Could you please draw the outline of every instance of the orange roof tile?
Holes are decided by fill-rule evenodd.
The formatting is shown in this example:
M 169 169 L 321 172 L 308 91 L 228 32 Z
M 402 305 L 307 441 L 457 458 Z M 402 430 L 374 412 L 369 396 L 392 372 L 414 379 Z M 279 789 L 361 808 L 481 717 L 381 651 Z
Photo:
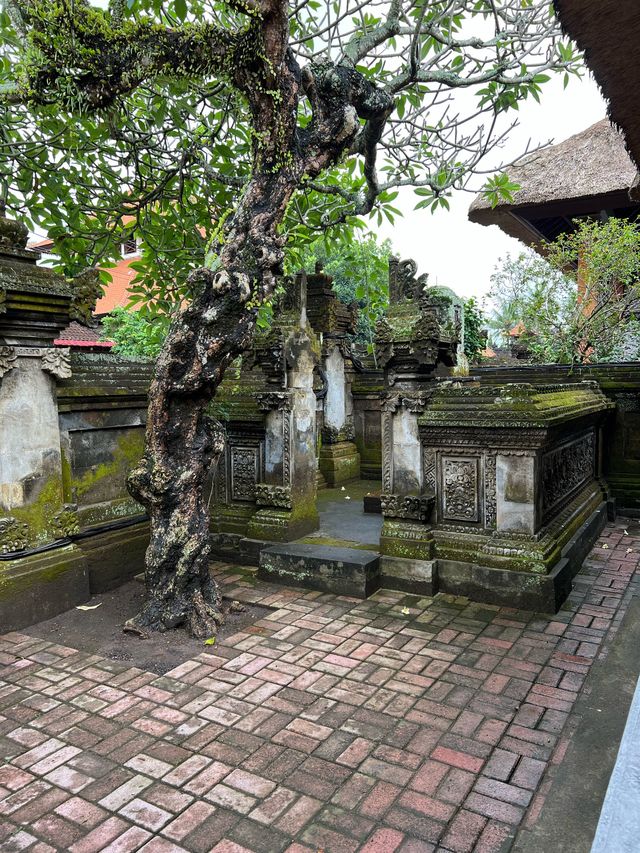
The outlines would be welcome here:
M 134 257 L 121 259 L 115 267 L 109 269 L 108 271 L 112 277 L 112 282 L 106 285 L 104 294 L 97 302 L 94 313 L 99 316 L 110 312 L 117 307 L 126 307 L 129 300 L 129 288 L 136 275 L 136 271 L 130 268 L 131 262 L 139 258 Z

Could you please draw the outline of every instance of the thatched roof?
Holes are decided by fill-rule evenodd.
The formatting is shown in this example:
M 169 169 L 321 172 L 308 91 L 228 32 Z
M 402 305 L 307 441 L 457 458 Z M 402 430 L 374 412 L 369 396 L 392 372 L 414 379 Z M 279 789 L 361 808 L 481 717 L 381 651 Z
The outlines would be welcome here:
M 640 169 L 640 66 L 637 53 L 640 42 L 640 3 L 636 0 L 555 0 L 556 11 L 564 29 L 585 53 L 586 63 L 595 77 L 609 103 L 609 115 L 612 121 L 623 130 L 628 150 L 636 164 Z
M 469 210 L 469 220 L 485 225 L 496 224 L 509 235 L 539 247 L 548 239 L 553 239 L 560 232 L 571 228 L 570 220 L 574 217 L 597 214 L 603 210 L 613 212 L 634 206 L 629 197 L 629 189 L 637 176 L 637 169 L 627 153 L 621 134 L 605 119 L 556 145 L 548 147 L 526 157 L 507 170 L 510 179 L 521 186 L 510 203 L 502 203 L 493 209 L 483 194 L 476 197 Z

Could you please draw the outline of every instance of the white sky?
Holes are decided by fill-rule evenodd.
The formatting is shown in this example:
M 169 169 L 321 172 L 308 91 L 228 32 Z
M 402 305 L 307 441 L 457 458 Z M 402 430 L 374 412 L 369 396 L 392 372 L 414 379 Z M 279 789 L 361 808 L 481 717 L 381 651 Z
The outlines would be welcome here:
M 418 263 L 419 273 L 430 273 L 429 283 L 448 286 L 465 299 L 473 295 L 481 300 L 490 288 L 490 276 L 498 259 L 508 252 L 518 254 L 525 245 L 506 235 L 496 226 L 482 226 L 468 221 L 467 212 L 473 198 L 472 194 L 460 191 L 453 196 L 449 213 L 440 208 L 434 215 L 427 210 L 412 210 L 418 198 L 408 190 L 393 203 L 405 214 L 392 226 L 385 222 L 377 232 L 380 237 L 390 239 L 397 254 L 403 258 L 412 258 Z M 553 140 L 556 144 L 605 117 L 606 107 L 597 85 L 589 75 L 581 79 L 572 78 L 567 90 L 563 89 L 561 78 L 554 78 L 542 87 L 540 105 L 531 99 L 520 105 L 519 114 L 520 126 L 514 130 L 507 149 L 500 154 L 503 159 L 512 160 L 524 151 L 529 140 L 535 145 Z

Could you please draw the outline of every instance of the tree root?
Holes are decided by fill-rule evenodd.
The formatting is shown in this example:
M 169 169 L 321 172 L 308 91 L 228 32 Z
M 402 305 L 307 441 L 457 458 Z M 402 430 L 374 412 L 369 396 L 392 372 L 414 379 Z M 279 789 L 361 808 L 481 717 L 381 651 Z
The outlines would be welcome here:
M 225 615 L 218 601 L 206 601 L 202 591 L 198 589 L 192 593 L 187 603 L 183 601 L 179 607 L 166 602 L 160 602 L 154 599 L 146 602 L 139 614 L 128 620 L 123 627 L 124 632 L 135 634 L 144 639 L 149 638 L 149 632 L 164 632 L 184 625 L 188 633 L 196 639 L 208 639 L 215 636 L 225 620 Z

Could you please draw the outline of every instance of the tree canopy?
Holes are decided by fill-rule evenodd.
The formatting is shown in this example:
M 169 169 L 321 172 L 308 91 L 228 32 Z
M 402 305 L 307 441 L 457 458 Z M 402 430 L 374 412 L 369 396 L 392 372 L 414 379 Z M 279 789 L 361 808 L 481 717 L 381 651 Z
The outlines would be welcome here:
M 13 212 L 54 239 L 61 264 L 68 274 L 116 258 L 124 227 L 142 236 L 143 252 L 133 296 L 141 301 L 151 299 L 161 311 L 190 294 L 186 279 L 192 270 L 213 260 L 218 231 L 229 219 L 257 163 L 261 135 L 248 94 L 270 61 L 260 46 L 262 4 L 256 0 L 233 0 L 227 3 L 204 0 L 111 0 L 107 10 L 99 0 L 5 0 L 2 22 L 0 192 Z M 407 2 L 403 0 L 303 0 L 285 7 L 288 22 L 287 49 L 302 95 L 294 105 L 297 149 L 306 147 L 308 168 L 287 208 L 282 228 L 287 234 L 290 272 L 299 264 L 304 245 L 329 227 L 358 228 L 361 216 L 393 218 L 398 214 L 394 204 L 399 186 L 415 187 L 418 208 L 438 208 L 453 188 L 482 186 L 496 201 L 512 188 L 505 174 L 487 178 L 487 159 L 504 141 L 521 100 L 537 97 L 550 72 L 577 73 L 576 57 L 569 42 L 562 40 L 549 3 L 536 0 Z M 385 100 L 385 119 L 374 119 L 365 107 L 350 120 L 361 125 L 338 158 L 312 147 L 310 127 L 331 121 L 319 106 L 332 87 L 346 86 L 346 69 L 357 71 L 359 86 Z M 282 98 L 274 85 L 271 98 Z

